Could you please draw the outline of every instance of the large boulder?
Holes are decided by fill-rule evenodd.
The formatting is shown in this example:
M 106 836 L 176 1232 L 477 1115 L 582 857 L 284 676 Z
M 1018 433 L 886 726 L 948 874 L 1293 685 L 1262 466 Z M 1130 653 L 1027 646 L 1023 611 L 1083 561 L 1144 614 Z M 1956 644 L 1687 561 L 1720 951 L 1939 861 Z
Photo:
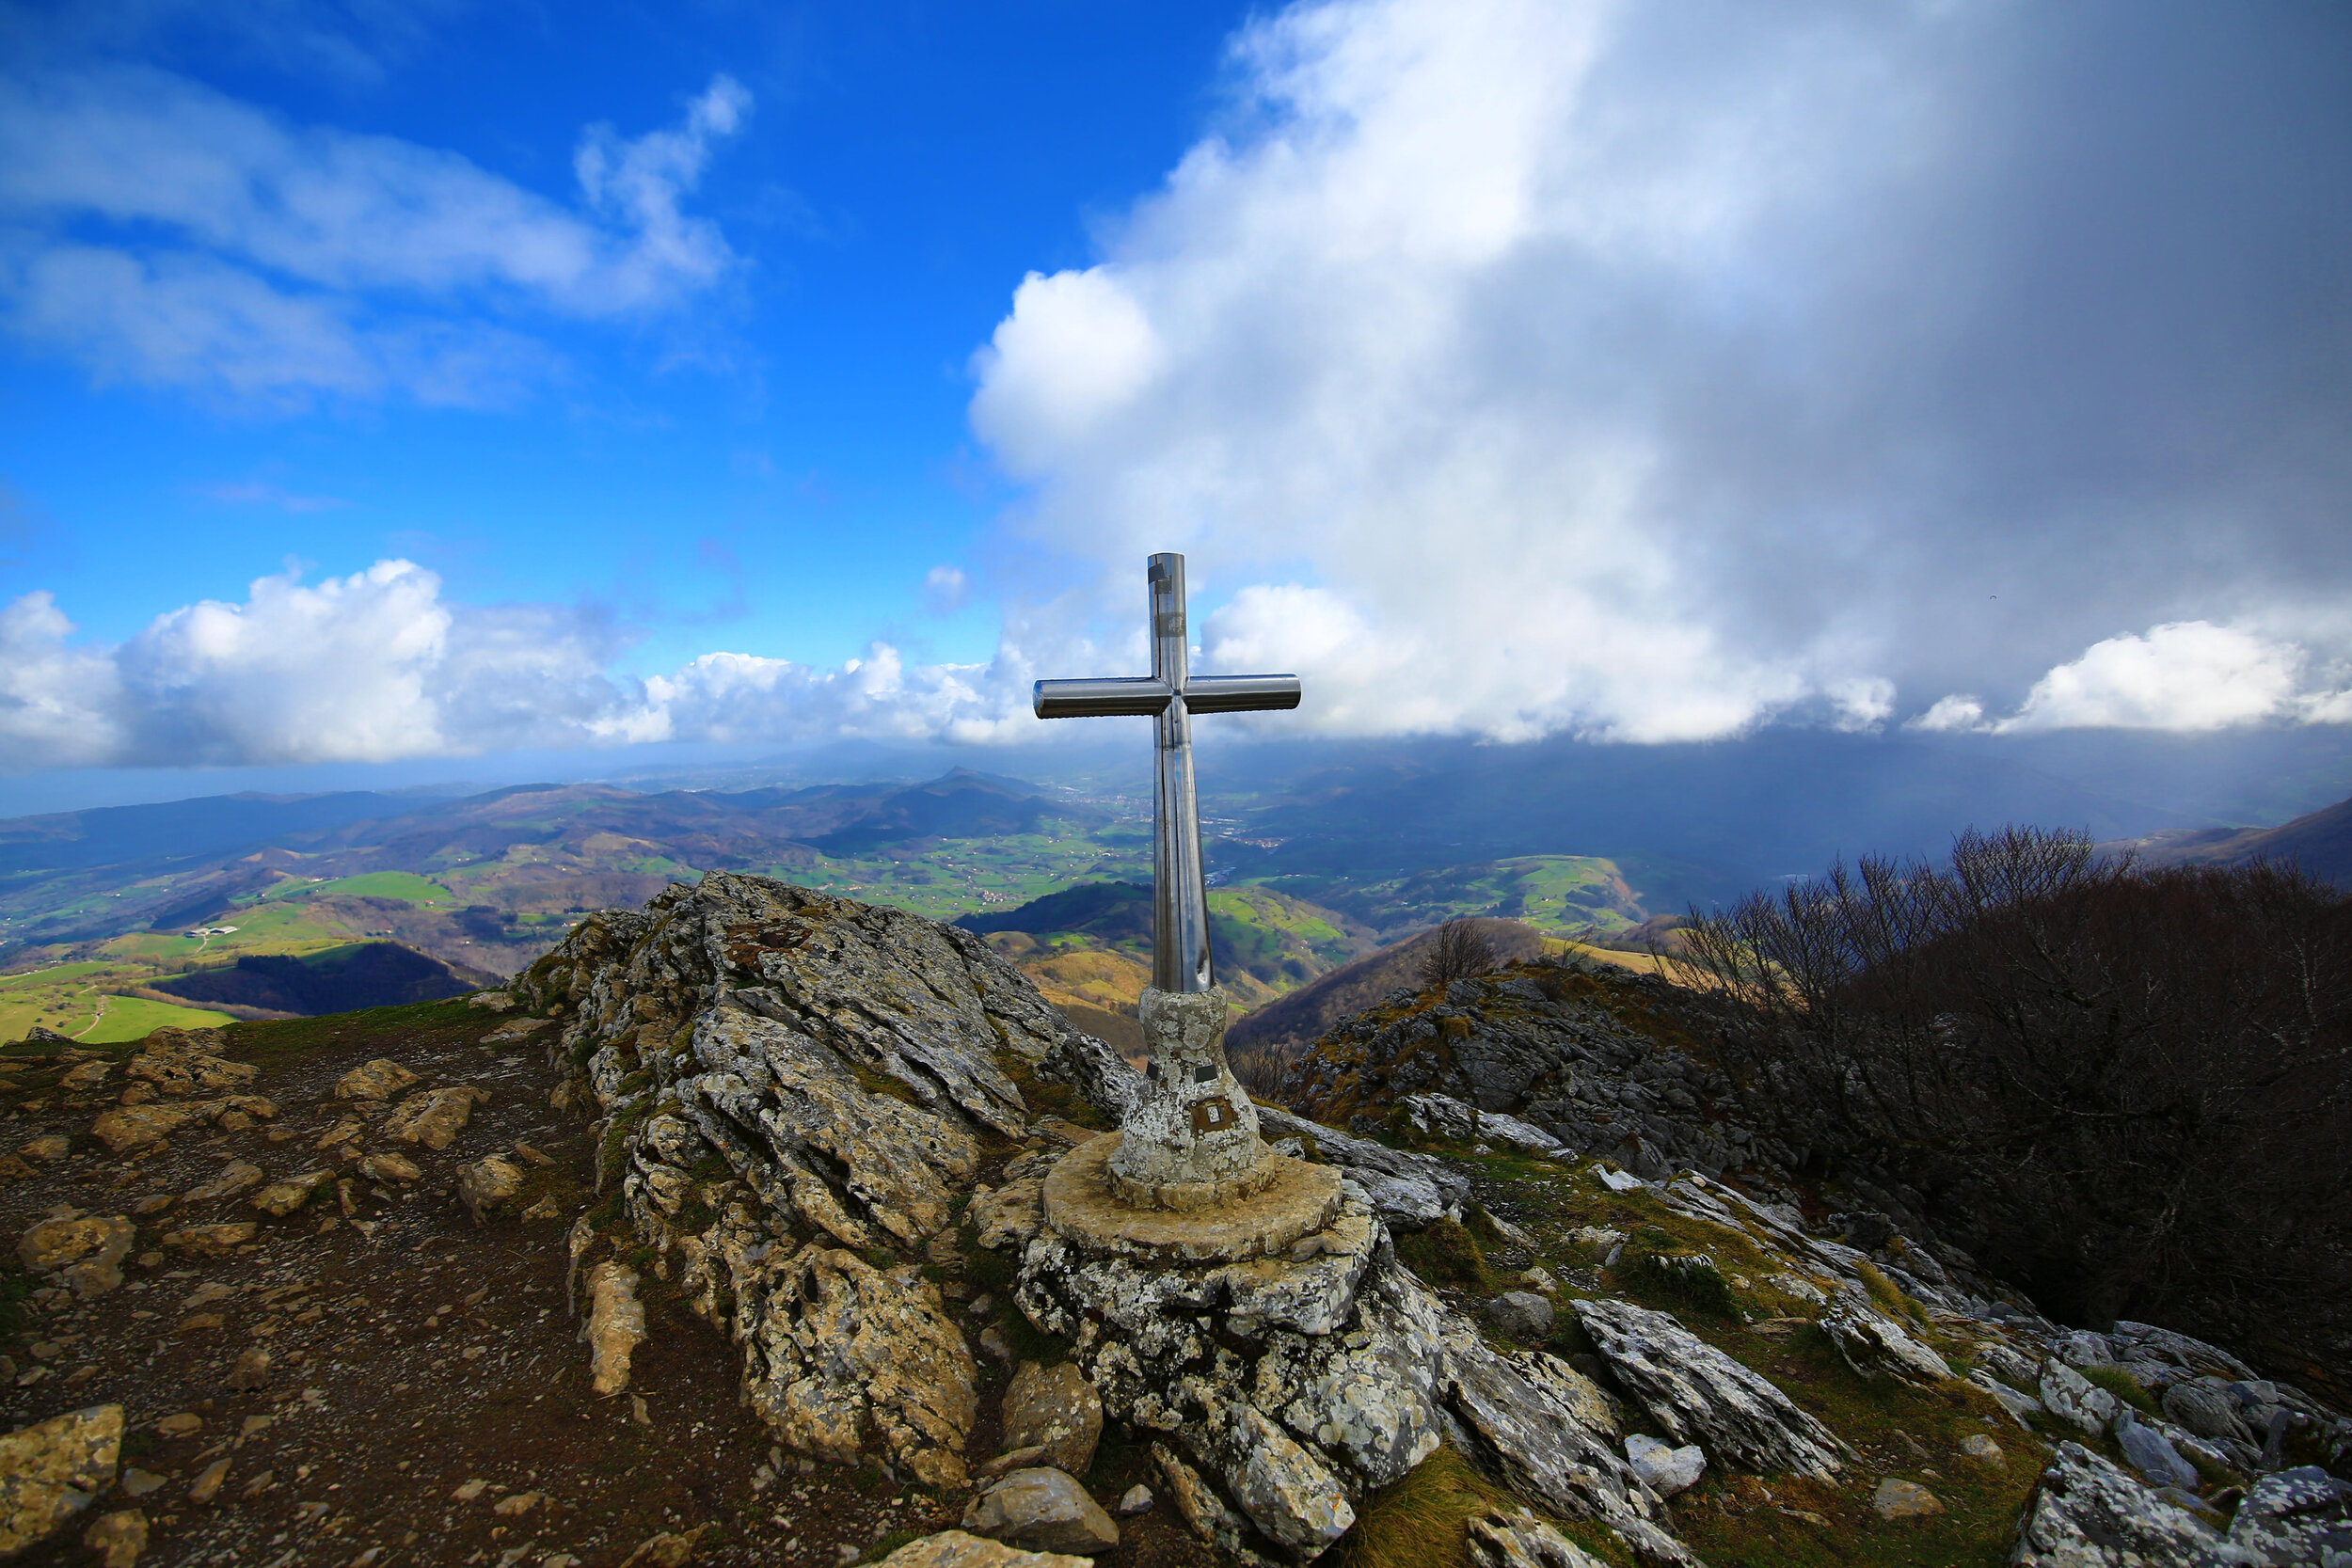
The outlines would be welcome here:
M 2177 1564 L 2186 1568 L 2201 1563 L 2217 1538 L 2215 1531 L 2184 1509 L 2157 1496 L 2122 1469 L 2070 1440 L 2059 1444 L 2029 1504 L 2011 1562 L 2014 1568 L 2142 1568 Z
M 991 1486 L 972 1502 L 961 1520 L 961 1528 L 1033 1551 L 1093 1555 L 1116 1549 L 1120 1534 L 1112 1518 L 1076 1481 L 1057 1468 L 1035 1467 L 1014 1471 Z
M 114 1483 L 123 1429 L 122 1407 L 109 1404 L 70 1412 L 0 1437 L 0 1557 L 13 1556 L 52 1537 L 84 1514 Z
M 1074 1363 L 1063 1362 L 1047 1369 L 1030 1361 L 1020 1366 L 1005 1393 L 1002 1406 L 1003 1448 L 1009 1452 L 1033 1449 L 1040 1452 L 1035 1463 L 1050 1465 L 1073 1476 L 1083 1477 L 1089 1467 L 1104 1423 L 1101 1399 Z

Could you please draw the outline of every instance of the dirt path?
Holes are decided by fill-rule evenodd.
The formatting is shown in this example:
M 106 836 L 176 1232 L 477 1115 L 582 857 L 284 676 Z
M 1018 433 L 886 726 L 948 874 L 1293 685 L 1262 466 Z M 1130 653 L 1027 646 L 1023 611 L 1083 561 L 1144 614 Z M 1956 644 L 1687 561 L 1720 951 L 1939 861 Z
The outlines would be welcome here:
M 145 1159 L 110 1156 L 88 1130 L 123 1085 L 119 1068 L 89 1096 L 60 1093 L 56 1055 L 0 1091 L 0 1149 L 62 1134 L 70 1151 L 0 1185 L 0 1222 L 9 1242 L 58 1205 L 138 1221 L 128 1284 L 85 1304 L 41 1289 L 9 1259 L 0 1306 L 19 1320 L 1 1344 L 0 1431 L 92 1404 L 124 1405 L 126 1481 L 146 1495 L 108 1497 L 100 1508 L 140 1507 L 153 1533 L 142 1564 L 312 1564 L 617 1562 L 651 1534 L 709 1525 L 697 1563 L 842 1563 L 888 1532 L 947 1524 L 951 1502 L 895 1484 L 879 1470 L 800 1469 L 737 1402 L 735 1352 L 649 1281 L 648 1329 L 628 1395 L 595 1398 L 565 1292 L 565 1229 L 593 1198 L 581 1182 L 592 1152 L 587 1122 L 548 1108 L 554 1075 L 535 1048 L 475 1043 L 502 1021 L 455 1003 L 342 1018 L 238 1027 L 224 1053 L 263 1065 L 254 1089 L 278 1104 L 278 1117 L 231 1132 L 185 1132 Z M 178 1197 L 243 1159 L 275 1178 L 342 1162 L 313 1145 L 349 1108 L 330 1097 L 342 1071 L 378 1056 L 397 1060 L 433 1085 L 473 1083 L 492 1096 L 445 1153 L 397 1147 L 425 1169 L 413 1186 L 356 1184 L 358 1222 L 343 1217 L 330 1185 L 311 1206 L 279 1220 L 257 1213 L 242 1196 L 193 1205 Z M 555 1197 L 558 1218 L 475 1227 L 450 1193 L 458 1165 L 522 1140 L 557 1162 L 534 1172 L 532 1196 Z M 219 1257 L 191 1257 L 160 1244 L 180 1226 L 250 1220 L 260 1225 L 254 1240 Z M 190 1501 L 190 1484 L 220 1459 L 230 1467 L 209 1504 Z M 238 1358 L 255 1349 L 270 1358 L 256 1386 L 235 1387 Z M 24 1560 L 81 1562 L 70 1543 Z M 135 1046 L 70 1054 L 120 1061 Z

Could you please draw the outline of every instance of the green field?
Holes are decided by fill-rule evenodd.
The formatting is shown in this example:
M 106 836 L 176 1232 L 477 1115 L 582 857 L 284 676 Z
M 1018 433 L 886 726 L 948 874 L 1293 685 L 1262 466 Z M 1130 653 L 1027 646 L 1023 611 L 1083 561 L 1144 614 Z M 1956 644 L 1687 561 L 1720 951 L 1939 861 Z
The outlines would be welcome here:
M 145 965 L 82 961 L 0 976 L 0 1041 L 21 1039 L 34 1027 L 42 1027 L 91 1043 L 136 1039 L 160 1026 L 210 1027 L 230 1022 L 219 1012 L 108 994 L 112 988 L 151 983 L 156 973 Z
M 1430 870 L 1368 882 L 1353 882 L 1341 878 L 1295 876 L 1267 879 L 1265 885 L 1325 905 L 1359 919 L 1392 937 L 1458 917 L 1491 915 L 1523 920 L 1546 932 L 1564 936 L 1585 931 L 1613 932 L 1638 924 L 1645 913 L 1615 862 L 1600 857 L 1550 855 L 1520 857 Z
M 454 903 L 458 895 L 441 882 L 407 872 L 381 871 L 337 879 L 310 881 L 288 881 L 272 890 L 269 897 L 279 901 L 324 895 L 340 895 L 388 898 L 423 905 Z
M 228 1015 L 193 1006 L 166 1004 L 143 998 L 112 996 L 105 998 L 105 1013 L 95 1028 L 78 1037 L 85 1043 L 108 1043 L 137 1040 L 160 1027 L 196 1028 L 223 1026 L 234 1021 Z

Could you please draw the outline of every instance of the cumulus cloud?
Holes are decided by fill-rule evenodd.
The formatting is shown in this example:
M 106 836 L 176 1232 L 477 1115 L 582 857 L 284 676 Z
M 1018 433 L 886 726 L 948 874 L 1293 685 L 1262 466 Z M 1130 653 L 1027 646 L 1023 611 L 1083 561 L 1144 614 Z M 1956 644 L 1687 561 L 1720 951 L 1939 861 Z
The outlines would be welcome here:
M 244 402 L 405 394 L 432 404 L 500 403 L 549 373 L 554 355 L 505 316 L 616 317 L 666 309 L 707 288 L 738 262 L 718 228 L 682 209 L 719 142 L 737 132 L 752 106 L 747 91 L 723 74 L 688 105 L 681 124 L 628 140 L 604 125 L 585 132 L 574 161 L 580 205 L 566 207 L 448 151 L 386 136 L 296 125 L 199 84 L 158 70 L 119 68 L 43 71 L 0 84 L 0 320 L 20 336 L 83 363 L 102 379 L 180 387 Z
M 1730 735 L 1776 719 L 1868 730 L 1958 687 L 2011 695 L 2014 729 L 2074 723 L 2212 724 L 2261 702 L 2280 719 L 2337 714 L 2280 697 L 2276 664 L 2230 665 L 2210 638 L 2192 655 L 2174 627 L 2280 616 L 2343 599 L 2352 563 L 2337 499 L 2352 481 L 2352 227 L 2319 219 L 2352 161 L 2334 97 L 2351 30 L 2341 16 L 2096 3 L 2057 21 L 2029 7 L 1851 4 L 1640 6 L 1618 0 L 1328 0 L 1254 21 L 1233 43 L 1235 96 L 1219 127 L 1105 236 L 1097 264 L 1025 279 L 975 365 L 974 428 L 1030 493 L 1016 533 L 1099 573 L 1085 624 L 1116 638 L 1145 553 L 1185 548 L 1206 594 L 1208 658 L 1305 673 L 1309 703 L 1285 727 L 1670 740 Z M 2143 689 L 2116 652 L 2062 679 L 2054 666 L 2117 626 L 2144 626 L 2165 674 Z M 1983 721 L 1956 699 L 1918 721 L 1947 729 Z
M 243 603 L 209 600 L 167 611 L 119 646 L 73 646 L 72 623 L 47 593 L 29 594 L 0 609 L 0 752 L 16 767 L 365 762 L 537 747 L 560 748 L 664 740 L 922 739 L 989 743 L 1029 729 L 1026 660 L 1009 647 L 988 666 L 910 665 L 885 642 L 831 671 L 746 654 L 707 653 L 669 674 L 638 680 L 612 673 L 627 637 L 596 610 L 548 605 L 469 606 L 445 599 L 438 576 L 405 560 L 384 560 L 364 571 L 307 585 L 290 573 L 255 580 Z

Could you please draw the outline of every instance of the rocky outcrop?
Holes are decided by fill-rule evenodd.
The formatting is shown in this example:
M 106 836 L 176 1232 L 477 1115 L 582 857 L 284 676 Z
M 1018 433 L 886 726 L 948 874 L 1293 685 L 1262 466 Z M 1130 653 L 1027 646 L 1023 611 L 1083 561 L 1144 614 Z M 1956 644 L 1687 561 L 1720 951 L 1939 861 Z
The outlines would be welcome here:
M 1759 1470 L 1782 1470 L 1825 1478 L 1837 1472 L 1850 1451 L 1846 1445 L 1764 1378 L 1692 1334 L 1669 1315 L 1618 1301 L 1588 1300 L 1574 1304 L 1578 1316 L 1617 1381 L 1677 1443 L 1698 1442 L 1716 1460 Z
M 605 1121 L 603 1182 L 617 1183 L 632 1225 L 694 1308 L 743 1348 L 746 1397 L 790 1448 L 847 1463 L 873 1452 L 930 1485 L 961 1481 L 979 1377 L 974 1353 L 916 1260 L 975 1180 L 983 1138 L 1025 1136 L 1032 1116 L 1012 1073 L 1074 1081 L 1115 1098 L 1125 1064 L 1078 1034 L 977 936 L 900 911 L 858 904 L 757 878 L 713 873 L 697 887 L 674 886 L 640 913 L 611 911 L 585 922 L 511 989 L 535 1011 L 562 1013 L 548 1049 L 571 1066 Z M 900 1256 L 897 1265 L 868 1260 L 877 1250 Z
M 1262 1134 L 1269 1144 L 1299 1156 L 1338 1165 L 1363 1189 L 1371 1204 L 1392 1231 L 1416 1231 L 1439 1219 L 1459 1220 L 1472 1191 L 1468 1178 L 1440 1160 L 1348 1134 L 1271 1106 L 1258 1107 Z
M 1445 1445 L 1550 1518 L 1596 1521 L 1639 1563 L 1690 1568 L 1661 1494 L 1736 1470 L 1836 1480 L 1855 1450 L 1752 1367 L 1780 1365 L 1711 1329 L 1608 1295 L 1599 1282 L 1624 1251 L 1690 1266 L 1661 1292 L 1714 1291 L 1729 1333 L 1753 1329 L 1757 1347 L 1809 1323 L 1885 1398 L 1928 1399 L 2078 1421 L 2086 1445 L 2116 1443 L 2144 1473 L 2061 1453 L 2026 1520 L 2023 1561 L 2109 1562 L 2063 1554 L 2180 1517 L 2214 1546 L 2219 1515 L 2164 1495 L 2201 1465 L 2279 1471 L 2286 1449 L 2338 1433 L 2335 1415 L 2198 1341 L 2128 1323 L 2103 1334 L 2069 1333 L 1975 1277 L 1963 1257 L 1914 1241 L 1878 1207 L 1811 1227 L 1770 1180 L 1746 1192 L 1708 1176 L 1745 1145 L 1700 1069 L 1639 1036 L 1572 971 L 1510 973 L 1390 1006 L 1357 1036 L 1399 1047 L 1380 1061 L 1359 1052 L 1339 1099 L 1385 1075 L 1355 1132 L 1261 1106 L 1262 1135 L 1311 1169 L 1321 1201 L 1310 1225 L 1257 1248 L 1111 1247 L 1056 1205 L 1112 1141 L 1036 1111 L 1039 1084 L 1065 1084 L 1111 1118 L 1133 1099 L 1136 1073 L 1046 1006 L 1025 979 L 965 932 L 756 879 L 716 874 L 636 913 L 596 916 L 513 988 L 545 1027 L 528 1036 L 573 1071 L 562 1097 L 598 1117 L 599 1185 L 619 1196 L 626 1231 L 574 1229 L 593 1324 L 625 1250 L 739 1349 L 743 1395 L 784 1446 L 805 1457 L 872 1464 L 935 1489 L 970 1485 L 967 1530 L 931 1537 L 910 1561 L 1012 1562 L 1025 1544 L 1091 1553 L 1115 1537 L 1078 1481 L 1106 1423 L 1120 1423 L 1156 1469 L 1151 1491 L 1230 1561 L 1309 1563 L 1340 1541 L 1373 1497 Z M 1552 1239 L 1510 1230 L 1507 1201 L 1474 1214 L 1469 1162 L 1366 1137 L 1383 1136 L 1549 1156 L 1539 1183 L 1590 1182 L 1612 1225 Z M 979 1359 L 1015 1360 L 961 1272 L 975 1243 L 1014 1266 L 1011 1306 L 1070 1353 L 1015 1371 L 994 1455 L 969 1451 L 990 1395 Z M 1454 1306 L 1402 1264 L 1391 1235 L 1469 1215 L 1489 1241 L 1496 1277 Z M 1529 1513 L 1476 1520 L 1469 1541 L 1477 1561 L 1581 1564 L 1588 1556 Z M 2077 1369 L 2112 1365 L 2158 1396 L 2166 1415 L 2119 1426 L 2116 1404 Z M 1881 1490 L 1880 1514 L 1966 1508 L 1957 1481 Z M 1573 1313 L 1596 1356 L 1549 1354 L 1543 1313 Z M 2339 1499 L 2280 1492 L 2280 1520 L 2325 1514 Z M 1629 1169 L 1566 1159 L 1585 1128 Z M 1730 1290 L 1789 1315 L 1758 1322 L 1722 1303 Z M 1478 1297 L 1526 1286 L 1481 1333 Z M 2001 1447 L 1984 1438 L 1947 1463 L 1998 1465 Z
M 1742 1125 L 1724 1077 L 1627 1019 L 1635 1010 L 1669 1011 L 1677 1005 L 1673 987 L 1600 966 L 1544 961 L 1450 984 L 1441 994 L 1402 992 L 1325 1034 L 1287 1072 L 1278 1099 L 1308 1116 L 1361 1131 L 1385 1119 L 1393 1108 L 1436 1127 L 1462 1119 L 1432 1097 L 1515 1118 L 1496 1125 L 1541 1154 L 1547 1139 L 1567 1153 L 1605 1156 L 1647 1180 L 1664 1180 L 1682 1168 L 1782 1176 L 1794 1155 Z M 1471 1141 L 1464 1132 L 1439 1134 Z

